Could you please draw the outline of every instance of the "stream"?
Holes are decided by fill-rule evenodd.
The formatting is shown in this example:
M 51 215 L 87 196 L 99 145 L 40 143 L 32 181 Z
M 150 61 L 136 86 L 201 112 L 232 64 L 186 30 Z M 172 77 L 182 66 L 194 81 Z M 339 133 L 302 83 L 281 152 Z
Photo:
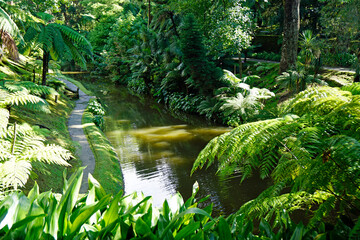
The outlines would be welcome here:
M 125 87 L 116 87 L 102 83 L 96 86 L 96 82 L 90 84 L 82 82 L 100 98 L 102 103 L 106 104 L 107 112 L 105 133 L 119 156 L 125 183 L 125 195 L 135 191 L 142 192 L 147 196 L 152 195 L 154 206 L 161 206 L 164 200 L 169 198 L 177 192 L 181 194 L 185 200 L 191 196 L 193 184 L 197 181 L 200 188 L 197 199 L 210 195 L 209 200 L 204 204 L 213 203 L 213 211 L 216 215 L 221 214 L 229 214 L 237 211 L 242 204 L 254 198 L 267 187 L 267 183 L 256 176 L 246 180 L 240 185 L 240 176 L 233 176 L 229 178 L 225 178 L 216 174 L 216 165 L 204 170 L 198 170 L 191 176 L 192 166 L 198 154 L 212 138 L 230 130 L 230 128 L 216 126 L 212 126 L 205 119 L 193 116 L 178 115 L 182 118 L 186 119 L 186 121 L 174 117 L 166 110 L 164 106 L 147 97 L 141 98 L 131 95 Z

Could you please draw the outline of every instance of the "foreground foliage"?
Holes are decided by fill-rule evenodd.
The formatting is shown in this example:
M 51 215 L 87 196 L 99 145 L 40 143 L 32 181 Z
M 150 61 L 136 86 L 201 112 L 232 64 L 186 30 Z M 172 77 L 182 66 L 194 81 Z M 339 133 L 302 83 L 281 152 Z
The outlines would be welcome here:
M 81 168 L 67 180 L 64 176 L 65 183 L 63 193 L 58 195 L 51 192 L 39 193 L 39 189 L 36 184 L 27 196 L 20 192 L 14 192 L 0 203 L 0 236 L 6 239 L 134 239 L 265 239 L 325 239 L 326 236 L 341 239 L 341 235 L 336 234 L 336 231 L 326 230 L 323 224 L 315 228 L 308 228 L 301 223 L 297 224 L 291 221 L 287 214 L 283 214 L 278 231 L 274 231 L 266 220 L 261 220 L 257 234 L 253 234 L 254 228 L 252 221 L 248 221 L 243 215 L 232 215 L 226 218 L 220 217 L 215 218 L 211 217 L 212 207 L 211 205 L 203 209 L 198 208 L 198 204 L 205 200 L 196 201 L 195 197 L 198 190 L 197 184 L 194 185 L 192 196 L 185 202 L 179 194 L 174 195 L 171 199 L 165 200 L 161 208 L 153 207 L 151 197 L 145 197 L 141 194 L 134 193 L 123 197 L 121 192 L 114 196 L 107 195 L 99 183 L 90 174 L 88 179 L 90 189 L 88 193 L 80 196 L 79 191 L 83 175 Z M 346 230 L 343 225 L 337 224 L 337 230 Z

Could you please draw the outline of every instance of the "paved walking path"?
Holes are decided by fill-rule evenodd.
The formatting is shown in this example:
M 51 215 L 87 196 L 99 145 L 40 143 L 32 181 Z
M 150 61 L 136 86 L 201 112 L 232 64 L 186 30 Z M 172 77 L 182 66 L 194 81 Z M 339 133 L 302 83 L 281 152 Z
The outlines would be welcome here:
M 72 140 L 78 142 L 80 145 L 80 149 L 77 149 L 77 154 L 82 162 L 82 166 L 86 166 L 83 172 L 83 177 L 82 184 L 80 189 L 80 193 L 86 193 L 88 189 L 88 175 L 89 173 L 93 174 L 95 167 L 95 158 L 85 135 L 82 124 L 82 117 L 85 110 L 87 106 L 89 101 L 92 97 L 87 95 L 80 90 L 79 91 L 79 99 L 76 101 L 76 105 L 68 120 L 68 129 Z M 70 90 L 76 92 L 78 87 L 72 83 L 64 79 L 58 79 L 65 83 Z
M 355 70 L 349 68 L 337 67 L 328 67 L 324 66 L 321 68 L 328 70 L 333 70 L 341 72 L 346 72 L 355 73 Z M 256 62 L 274 63 L 280 63 L 277 61 L 273 61 L 261 59 L 250 58 L 246 58 L 247 61 Z M 238 61 L 239 58 L 234 57 L 234 58 L 231 59 Z M 241 59 L 244 60 L 244 58 Z

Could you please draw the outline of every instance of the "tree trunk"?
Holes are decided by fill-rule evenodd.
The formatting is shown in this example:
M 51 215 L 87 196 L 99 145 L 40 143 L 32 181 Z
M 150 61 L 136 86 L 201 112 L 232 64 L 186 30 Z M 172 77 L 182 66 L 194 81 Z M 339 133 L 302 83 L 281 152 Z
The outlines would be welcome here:
M 151 0 L 148 0 L 148 27 L 150 27 L 151 19 L 152 21 L 151 16 Z
M 300 22 L 300 0 L 283 0 L 284 10 L 284 22 L 283 39 L 281 55 L 280 68 L 280 73 L 296 67 L 297 54 L 298 46 L 298 41 Z
M 43 56 L 43 65 L 42 80 L 42 85 L 46 85 L 46 79 L 48 71 L 48 67 L 49 59 L 50 55 L 49 52 L 44 51 Z

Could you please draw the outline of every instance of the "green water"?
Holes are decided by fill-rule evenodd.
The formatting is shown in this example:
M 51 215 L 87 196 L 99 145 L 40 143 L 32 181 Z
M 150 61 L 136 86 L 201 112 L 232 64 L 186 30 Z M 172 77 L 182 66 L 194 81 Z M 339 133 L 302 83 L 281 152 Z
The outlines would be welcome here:
M 217 176 L 215 167 L 205 170 L 197 171 L 194 175 L 190 176 L 192 165 L 199 153 L 211 138 L 230 130 L 230 128 L 211 126 L 204 120 L 196 117 L 179 116 L 188 120 L 185 122 L 171 116 L 162 105 L 148 98 L 139 98 L 128 93 L 127 89 L 120 87 L 111 87 L 102 85 L 93 89 L 103 89 L 96 92 L 101 101 L 107 105 L 108 113 L 105 132 L 119 155 L 125 183 L 125 192 L 130 193 L 134 191 L 140 191 L 153 197 L 154 205 L 160 206 L 164 200 L 177 192 L 181 193 L 184 198 L 188 198 L 191 194 L 193 184 L 197 181 L 200 187 L 198 199 L 210 195 L 210 200 L 214 205 L 214 210 L 217 214 L 221 213 L 228 214 L 238 210 L 243 203 L 256 197 L 260 192 L 266 188 L 266 183 L 257 177 L 247 180 L 240 185 L 240 179 L 237 175 L 229 179 L 225 179 Z

